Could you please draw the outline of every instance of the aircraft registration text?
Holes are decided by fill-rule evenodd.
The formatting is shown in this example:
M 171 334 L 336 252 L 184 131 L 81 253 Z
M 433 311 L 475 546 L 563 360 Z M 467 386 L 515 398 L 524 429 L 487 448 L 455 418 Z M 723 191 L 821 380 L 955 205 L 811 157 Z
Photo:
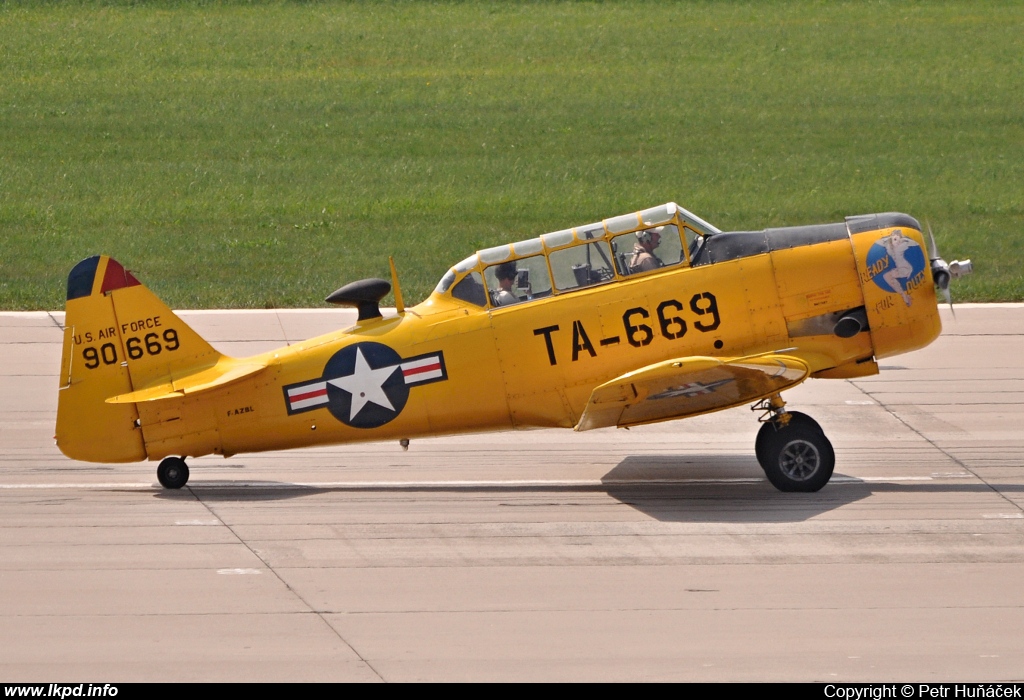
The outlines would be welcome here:
M 676 299 L 667 299 L 658 304 L 653 319 L 651 312 L 647 308 L 640 306 L 629 308 L 621 315 L 626 342 L 636 348 L 647 346 L 654 340 L 656 332 L 666 339 L 671 340 L 682 338 L 688 331 L 687 321 L 679 314 L 685 310 L 684 304 Z M 688 305 L 691 312 L 699 318 L 692 320 L 692 325 L 701 332 L 710 332 L 719 328 L 721 321 L 716 297 L 711 292 L 699 292 L 691 297 Z M 584 351 L 592 358 L 598 354 L 581 320 L 574 320 L 572 328 L 572 346 L 571 361 L 576 362 Z M 553 335 L 562 329 L 557 324 L 534 329 L 534 335 L 544 337 L 549 364 L 553 366 L 558 364 Z M 599 343 L 601 347 L 620 344 L 622 338 L 618 335 L 600 339 Z M 716 348 L 721 348 L 720 341 L 716 341 Z

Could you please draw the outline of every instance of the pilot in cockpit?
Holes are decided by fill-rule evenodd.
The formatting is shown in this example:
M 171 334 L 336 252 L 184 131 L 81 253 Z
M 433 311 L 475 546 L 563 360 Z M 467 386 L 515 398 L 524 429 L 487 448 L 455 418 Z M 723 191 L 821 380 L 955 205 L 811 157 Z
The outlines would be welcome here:
M 501 306 L 519 303 L 520 300 L 513 290 L 513 284 L 517 276 L 516 262 L 512 261 L 499 265 L 495 268 L 495 276 L 498 282 L 499 287 L 491 292 L 492 297 L 492 301 L 495 306 Z
M 659 268 L 663 266 L 662 260 L 654 254 L 654 250 L 660 245 L 663 226 L 657 227 L 636 232 L 637 242 L 632 253 L 629 263 L 629 271 L 633 274 Z

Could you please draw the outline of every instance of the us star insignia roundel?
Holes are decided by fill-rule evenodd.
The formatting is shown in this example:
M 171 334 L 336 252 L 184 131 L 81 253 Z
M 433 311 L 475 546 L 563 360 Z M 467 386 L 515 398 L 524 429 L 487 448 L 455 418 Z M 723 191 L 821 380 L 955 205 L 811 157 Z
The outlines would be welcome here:
M 732 378 L 727 378 L 718 381 L 706 383 L 700 382 L 687 383 L 680 386 L 671 387 L 657 394 L 650 396 L 650 399 L 660 399 L 673 398 L 679 396 L 684 396 L 690 398 L 700 395 L 704 395 L 714 393 L 718 387 L 723 386 L 735 380 Z
M 289 415 L 325 407 L 333 416 L 346 425 L 358 428 L 374 428 L 386 424 L 398 416 L 405 407 L 411 386 L 447 380 L 447 375 L 442 351 L 404 359 L 392 348 L 376 342 L 362 342 L 345 347 L 334 354 L 326 364 L 321 379 L 284 386 L 285 401 Z

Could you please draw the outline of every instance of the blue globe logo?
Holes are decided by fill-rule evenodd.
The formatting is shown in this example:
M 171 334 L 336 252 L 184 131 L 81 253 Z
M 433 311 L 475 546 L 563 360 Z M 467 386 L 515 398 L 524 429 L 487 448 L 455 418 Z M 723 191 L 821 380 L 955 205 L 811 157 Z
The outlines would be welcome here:
M 889 235 L 879 239 L 869 249 L 866 261 L 868 270 L 872 280 L 878 287 L 887 292 L 901 294 L 906 300 L 908 292 L 922 283 L 926 260 L 925 253 L 919 244 L 896 229 Z

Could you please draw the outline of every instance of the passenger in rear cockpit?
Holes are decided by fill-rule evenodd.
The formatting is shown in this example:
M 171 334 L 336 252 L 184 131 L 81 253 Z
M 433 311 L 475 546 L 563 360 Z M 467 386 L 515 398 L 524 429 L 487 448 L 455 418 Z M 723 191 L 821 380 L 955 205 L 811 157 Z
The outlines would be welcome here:
M 633 274 L 659 268 L 663 266 L 661 259 L 654 254 L 654 250 L 661 244 L 661 233 L 664 227 L 657 227 L 636 232 L 637 242 L 632 253 L 629 263 L 629 272 Z

